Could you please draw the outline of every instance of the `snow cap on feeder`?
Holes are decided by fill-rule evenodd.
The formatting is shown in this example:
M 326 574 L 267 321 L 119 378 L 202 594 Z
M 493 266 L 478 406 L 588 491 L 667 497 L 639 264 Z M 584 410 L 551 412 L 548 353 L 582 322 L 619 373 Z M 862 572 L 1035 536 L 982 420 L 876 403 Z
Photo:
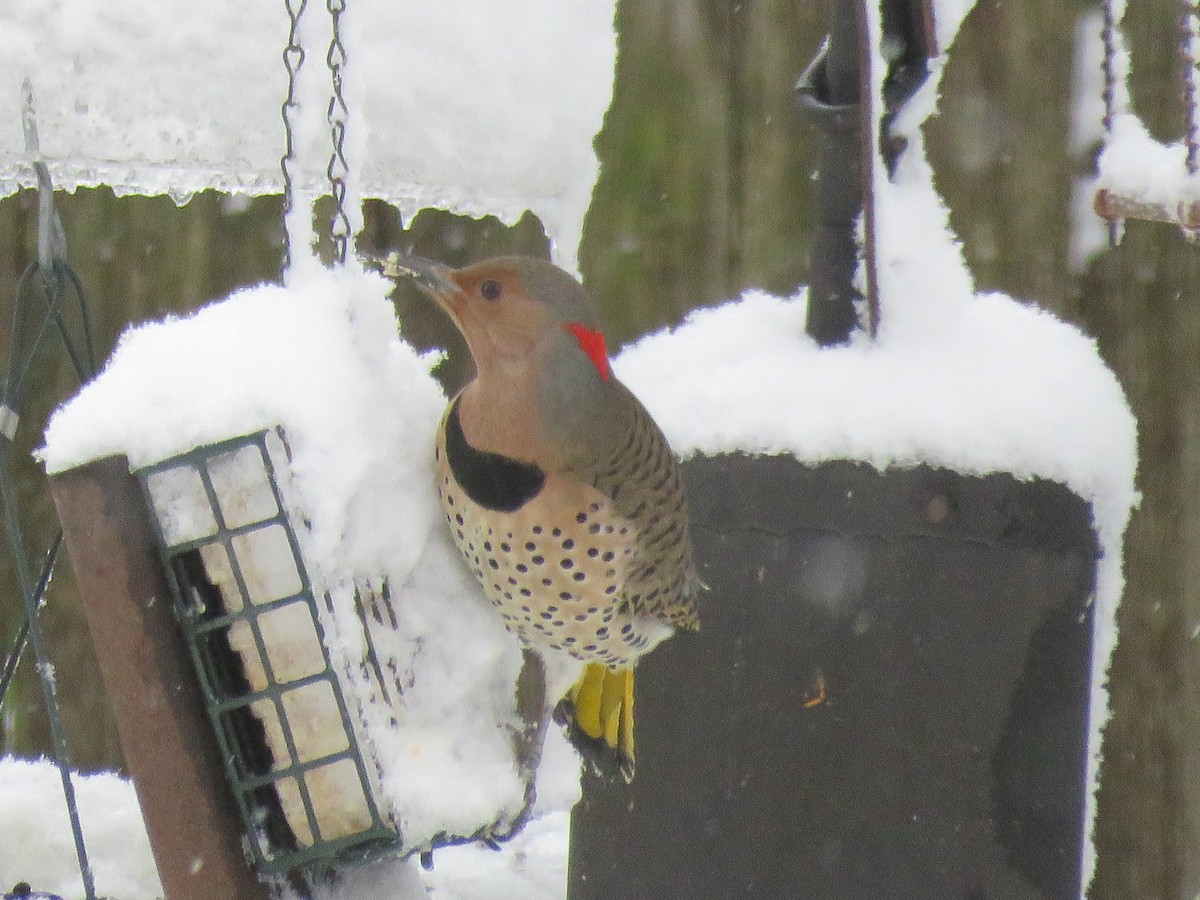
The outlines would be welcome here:
M 261 534 L 281 564 L 278 586 L 213 620 L 229 641 L 238 638 L 234 625 L 253 638 L 252 617 L 271 613 L 279 592 L 292 590 L 298 577 L 283 534 L 289 522 L 300 546 L 323 634 L 382 817 L 396 822 L 402 855 L 469 841 L 502 839 L 516 832 L 532 810 L 533 776 L 538 769 L 538 813 L 565 809 L 578 795 L 578 762 L 557 730 L 527 729 L 541 702 L 521 707 L 522 651 L 481 599 L 438 524 L 431 451 L 445 397 L 428 371 L 434 361 L 398 339 L 387 280 L 373 273 L 337 268 L 307 273 L 292 286 L 265 285 L 237 293 L 188 317 L 138 326 L 126 333 L 104 371 L 53 415 L 42 457 L 51 473 L 61 473 L 113 455 L 124 455 L 136 471 L 157 472 L 182 465 L 193 451 L 206 458 L 238 435 L 264 434 L 267 447 L 275 446 L 277 426 L 286 434 L 290 454 L 269 453 L 274 479 L 286 500 L 287 520 L 269 532 L 257 521 L 237 526 Z M 194 515 L 199 524 L 163 536 L 175 572 L 182 564 L 203 596 L 217 584 L 237 586 L 231 553 L 246 548 L 237 527 L 220 538 L 213 506 L 191 461 L 173 477 L 190 486 L 180 522 Z M 248 712 L 274 715 L 272 698 L 252 694 Z M 233 651 L 235 666 L 249 667 L 235 650 L 259 648 L 252 640 Z M 537 767 L 544 734 L 551 764 Z M 297 824 L 308 822 L 294 781 L 297 805 Z M 311 630 L 310 620 L 290 609 L 298 625 Z M 150 497 L 167 489 L 149 480 Z M 274 767 L 260 778 L 278 780 Z

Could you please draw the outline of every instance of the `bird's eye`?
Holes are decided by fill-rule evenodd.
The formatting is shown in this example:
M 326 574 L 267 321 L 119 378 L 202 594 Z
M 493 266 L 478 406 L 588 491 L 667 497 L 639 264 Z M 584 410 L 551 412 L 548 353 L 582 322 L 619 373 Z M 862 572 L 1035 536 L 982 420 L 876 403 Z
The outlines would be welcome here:
M 487 280 L 482 283 L 480 287 L 481 296 L 488 301 L 493 301 L 499 298 L 502 292 L 502 288 L 499 282 L 495 280 Z

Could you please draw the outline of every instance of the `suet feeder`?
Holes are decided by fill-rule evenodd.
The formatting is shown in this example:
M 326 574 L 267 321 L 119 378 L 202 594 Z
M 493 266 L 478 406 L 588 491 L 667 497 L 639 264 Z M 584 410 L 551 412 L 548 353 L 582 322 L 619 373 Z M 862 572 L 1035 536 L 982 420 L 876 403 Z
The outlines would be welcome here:
M 268 876 L 304 865 L 366 860 L 395 849 L 400 841 L 396 828 L 381 812 L 375 797 L 373 766 L 365 754 L 325 641 L 320 612 L 275 475 L 286 462 L 282 440 L 274 431 L 199 448 L 137 472 L 154 516 L 165 569 L 169 573 L 175 613 L 182 630 L 259 873 Z
M 57 413 L 46 438 L 51 457 L 79 421 L 95 422 L 90 404 L 113 405 L 104 383 L 124 392 L 100 458 L 94 442 L 51 463 L 51 486 L 129 767 L 161 874 L 189 851 L 181 833 L 223 835 L 222 859 L 257 883 L 285 873 L 300 880 L 386 855 L 423 857 L 448 844 L 501 842 L 518 832 L 533 808 L 535 774 L 548 719 L 540 667 L 527 665 L 499 622 L 467 589 L 469 573 L 445 570 L 450 541 L 430 538 L 436 514 L 424 460 L 396 452 L 403 439 L 419 454 L 433 433 L 444 398 L 415 353 L 399 344 L 379 285 L 331 271 L 317 288 L 266 286 L 214 305 L 190 319 L 147 327 L 120 347 L 96 383 Z M 141 377 L 148 359 L 188 352 L 187 384 L 169 386 L 171 396 L 214 389 L 211 373 L 229 371 L 250 358 L 291 374 L 283 389 L 245 379 L 218 382 L 228 391 L 214 421 L 181 438 L 178 422 L 155 419 L 165 388 Z M 228 341 L 192 344 L 183 331 L 242 314 L 251 320 Z M 366 363 L 391 352 L 410 354 L 411 368 L 371 382 Z M 190 806 L 213 806 L 204 823 L 180 820 L 177 782 L 186 774 Z M 328 361 L 319 375 L 297 363 L 294 341 L 309 340 Z M 163 883 L 169 897 L 206 898 L 183 864 L 178 884 Z M 340 369 L 345 390 L 323 392 L 305 387 L 308 376 L 326 378 Z M 498 653 L 459 654 L 463 640 L 498 647 Z M 488 685 L 486 703 L 462 693 L 479 682 Z M 354 303 L 358 316 L 341 316 L 342 302 Z M 122 569 L 110 561 L 136 556 Z

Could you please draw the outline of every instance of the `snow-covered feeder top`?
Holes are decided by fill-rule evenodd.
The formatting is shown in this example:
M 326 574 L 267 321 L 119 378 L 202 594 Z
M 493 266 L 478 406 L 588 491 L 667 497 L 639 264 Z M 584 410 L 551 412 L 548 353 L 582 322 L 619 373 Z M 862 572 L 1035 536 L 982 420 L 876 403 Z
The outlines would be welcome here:
M 245 290 L 186 317 L 134 327 L 123 336 L 104 371 L 52 415 L 40 454 L 51 473 L 122 453 L 137 470 L 232 438 L 280 428 L 287 441 L 287 463 L 281 486 L 318 604 L 326 643 L 377 768 L 380 806 L 396 821 L 405 848 L 413 851 L 511 824 L 528 813 L 530 771 L 514 736 L 525 732 L 514 698 L 523 660 L 519 646 L 484 602 L 440 525 L 432 469 L 433 436 L 446 399 L 428 370 L 436 357 L 419 355 L 400 339 L 388 294 L 393 284 L 379 276 L 350 269 L 326 270 L 306 264 L 287 287 L 271 284 Z M 578 757 L 555 748 L 555 772 L 539 774 L 539 811 L 570 808 L 578 793 Z M 556 731 L 548 740 L 566 742 Z
M 585 212 L 599 168 L 592 143 L 610 103 L 615 61 L 614 2 L 560 4 L 551 0 L 457 0 L 448 4 L 363 0 L 349 4 L 341 19 L 346 58 L 344 88 L 350 112 L 346 149 L 358 195 L 394 202 L 406 218 L 425 206 L 515 221 L 528 208 L 544 223 L 562 263 L 573 269 Z M 179 200 L 205 188 L 256 195 L 282 192 L 283 123 L 279 114 L 288 90 L 283 59 L 290 25 L 285 2 L 154 0 L 127 3 L 34 1 L 0 8 L 0 29 L 8 38 L 0 85 L 0 108 L 18 114 L 23 77 L 33 83 L 42 148 L 59 187 L 110 185 L 117 193 L 168 194 Z M 325 172 L 332 146 L 326 117 L 332 80 L 325 60 L 332 27 L 324 4 L 308 3 L 299 34 L 307 54 L 299 75 L 295 173 L 302 194 L 329 193 Z M 33 182 L 19 127 L 0 129 L 0 197 Z
M 269 283 L 242 291 L 188 316 L 134 326 L 124 333 L 104 370 L 51 416 L 40 455 L 50 473 L 122 452 L 136 470 L 204 445 L 277 426 L 284 427 L 292 454 L 291 468 L 299 495 L 311 520 L 309 555 L 319 564 L 367 571 L 411 569 L 423 548 L 437 505 L 426 462 L 445 397 L 429 371 L 434 357 L 422 357 L 399 338 L 387 281 L 380 276 L 311 267 L 302 283 L 287 288 Z M 402 500 L 403 515 L 390 505 Z

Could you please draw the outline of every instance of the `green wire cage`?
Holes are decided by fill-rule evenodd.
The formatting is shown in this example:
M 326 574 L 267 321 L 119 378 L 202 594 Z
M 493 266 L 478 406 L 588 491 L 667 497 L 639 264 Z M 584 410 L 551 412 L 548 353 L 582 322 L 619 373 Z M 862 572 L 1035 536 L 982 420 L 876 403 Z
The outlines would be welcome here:
M 302 866 L 322 867 L 367 861 L 400 849 L 399 829 L 381 810 L 376 795 L 374 762 L 368 763 L 327 645 L 316 600 L 277 479 L 287 460 L 284 438 L 273 429 L 195 449 L 136 472 L 152 511 L 158 543 L 173 592 L 174 609 L 188 647 L 230 786 L 240 811 L 254 864 L 260 876 L 287 872 Z

